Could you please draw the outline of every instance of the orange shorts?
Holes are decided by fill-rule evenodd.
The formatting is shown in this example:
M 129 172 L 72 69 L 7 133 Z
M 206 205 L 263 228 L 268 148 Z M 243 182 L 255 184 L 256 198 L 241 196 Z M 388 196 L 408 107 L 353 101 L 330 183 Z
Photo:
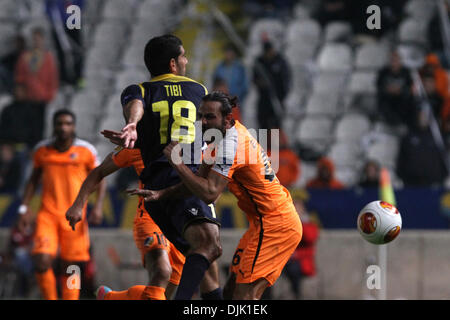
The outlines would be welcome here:
M 302 226 L 298 215 L 292 202 L 282 208 L 274 215 L 264 215 L 261 219 L 258 217 L 250 220 L 250 227 L 242 237 L 234 254 L 230 271 L 236 275 L 236 283 L 251 283 L 261 278 L 265 278 L 272 287 L 280 275 L 285 265 L 296 249 L 302 237 Z
M 36 223 L 36 228 L 34 234 L 32 254 L 48 254 L 55 257 L 60 249 L 59 254 L 62 260 L 69 261 L 87 261 L 90 259 L 89 250 L 90 243 L 89 238 L 88 225 L 84 213 L 84 217 L 76 226 L 75 231 L 73 231 L 64 215 L 56 215 L 46 211 L 41 211 L 37 214 Z
M 162 249 L 167 251 L 172 268 L 172 273 L 169 281 L 174 285 L 178 285 L 180 281 L 183 268 L 185 261 L 185 257 L 170 241 L 166 239 L 164 235 L 158 226 L 145 210 L 138 210 L 134 220 L 134 225 L 133 230 L 134 238 L 137 248 L 140 250 L 143 264 L 145 267 L 145 255 L 150 251 L 156 249 Z

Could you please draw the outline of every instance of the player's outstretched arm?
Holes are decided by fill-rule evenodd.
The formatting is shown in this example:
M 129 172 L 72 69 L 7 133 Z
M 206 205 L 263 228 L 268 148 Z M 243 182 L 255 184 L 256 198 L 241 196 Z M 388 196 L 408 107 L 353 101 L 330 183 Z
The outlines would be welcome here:
M 35 193 L 40 182 L 42 175 L 42 169 L 35 167 L 32 172 L 27 182 L 21 204 L 19 208 L 19 212 L 20 216 L 18 223 L 19 229 L 24 230 L 28 224 L 33 221 L 35 217 L 33 212 L 29 209 L 29 205 L 33 196 Z
M 110 140 L 114 144 L 127 148 L 134 148 L 135 144 L 137 140 L 137 123 L 141 120 L 144 113 L 144 107 L 142 101 L 138 99 L 133 99 L 123 106 L 123 114 L 125 118 L 126 122 L 126 126 L 119 132 L 110 130 L 102 130 L 101 133 L 104 137 Z
M 98 185 L 97 192 L 97 196 L 95 204 L 91 211 L 89 216 L 88 221 L 90 224 L 97 225 L 101 224 L 103 217 L 103 202 L 105 197 L 106 191 L 106 182 L 103 178 L 99 183 Z
M 218 174 L 215 174 L 212 170 L 208 170 L 206 175 L 206 165 L 202 164 L 198 175 L 192 172 L 180 159 L 180 149 L 177 142 L 171 142 L 163 151 L 170 163 L 178 173 L 184 185 L 195 195 L 207 203 L 213 203 L 220 195 L 228 184 L 228 180 L 224 177 Z
M 120 169 L 114 162 L 112 159 L 112 154 L 111 152 L 100 165 L 90 172 L 83 183 L 77 196 L 74 202 L 71 206 L 66 213 L 66 219 L 69 223 L 73 230 L 75 230 L 75 226 L 82 218 L 82 212 L 84 207 L 87 202 L 89 196 L 98 188 L 100 183 L 104 183 L 103 179 L 107 176 L 116 171 Z

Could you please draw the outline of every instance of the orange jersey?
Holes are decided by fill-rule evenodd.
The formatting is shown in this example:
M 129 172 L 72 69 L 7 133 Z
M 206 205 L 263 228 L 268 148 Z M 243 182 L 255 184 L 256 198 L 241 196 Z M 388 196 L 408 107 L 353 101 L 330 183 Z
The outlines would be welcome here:
M 162 249 L 167 251 L 172 268 L 171 277 L 169 281 L 177 286 L 180 281 L 185 258 L 175 247 L 171 242 L 166 239 L 158 226 L 146 211 L 143 201 L 143 197 L 139 197 L 139 203 L 134 220 L 133 234 L 136 245 L 140 251 L 143 265 L 145 265 L 145 254 L 154 249 Z M 113 154 L 112 159 L 117 167 L 123 168 L 133 166 L 137 174 L 140 175 L 144 168 L 144 164 L 139 149 L 131 149 L 117 148 Z M 144 187 L 140 181 L 138 186 L 143 189 Z
M 41 142 L 35 147 L 35 151 L 33 155 L 33 162 L 34 168 L 42 168 L 42 192 L 41 211 L 49 212 L 56 215 L 63 216 L 75 199 L 83 182 L 91 170 L 98 166 L 97 151 L 90 143 L 80 139 L 75 139 L 71 147 L 66 152 L 60 152 L 53 147 L 54 139 L 49 139 Z
M 238 205 L 247 215 L 252 216 L 280 214 L 279 208 L 292 202 L 291 196 L 286 188 L 282 186 L 273 171 L 269 160 L 265 152 L 254 138 L 240 122 L 237 120 L 232 128 L 227 130 L 226 135 L 217 147 L 216 151 L 215 163 L 212 169 L 214 171 L 230 180 L 228 187 L 238 200 Z

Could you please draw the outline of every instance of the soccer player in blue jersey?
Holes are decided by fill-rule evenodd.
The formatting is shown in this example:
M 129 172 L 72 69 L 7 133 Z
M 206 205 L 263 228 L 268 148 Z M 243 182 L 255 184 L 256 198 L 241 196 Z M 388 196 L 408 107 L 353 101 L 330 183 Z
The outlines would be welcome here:
M 201 126 L 195 126 L 199 106 L 207 91 L 203 85 L 185 76 L 188 61 L 181 40 L 174 35 L 164 35 L 150 39 L 145 48 L 144 59 L 151 76 L 150 81 L 128 86 L 120 96 L 127 125 L 119 132 L 105 130 L 101 133 L 112 142 L 127 148 L 139 148 L 145 166 L 140 178 L 146 189 L 159 190 L 181 183 L 179 175 L 171 166 L 163 153 L 164 148 L 172 141 L 178 141 L 186 150 L 185 163 L 193 172 L 197 171 L 201 162 L 202 133 Z M 187 198 L 162 200 L 155 202 L 146 202 L 145 207 L 168 239 L 187 257 L 175 299 L 186 300 L 191 298 L 211 263 L 220 256 L 222 251 L 219 238 L 219 223 L 215 215 L 214 206 L 207 204 L 194 195 Z M 152 296 L 164 294 L 164 289 L 150 286 L 146 288 Z M 216 294 L 221 297 L 221 291 Z

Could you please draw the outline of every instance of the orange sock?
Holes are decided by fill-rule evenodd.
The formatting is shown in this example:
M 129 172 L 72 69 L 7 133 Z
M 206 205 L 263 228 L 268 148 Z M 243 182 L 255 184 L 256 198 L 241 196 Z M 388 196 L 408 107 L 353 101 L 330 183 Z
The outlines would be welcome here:
M 142 300 L 142 295 L 146 286 L 142 285 L 138 285 L 132 287 L 127 290 L 121 291 L 111 291 L 106 294 L 104 300 Z
M 76 284 L 75 282 L 78 281 L 78 284 L 80 284 L 80 279 L 73 279 L 74 275 L 70 276 L 63 276 L 62 278 L 61 289 L 62 299 L 65 300 L 79 300 L 80 290 L 80 289 L 73 288 Z M 70 284 L 66 283 L 70 277 L 72 281 L 72 283 Z M 72 290 L 70 287 L 69 289 L 69 285 L 72 285 Z
M 56 283 L 56 279 L 54 274 L 53 269 L 49 268 L 46 272 L 42 273 L 35 273 L 37 281 L 41 291 L 42 295 L 45 300 L 56 300 L 58 299 Z
M 166 300 L 165 293 L 165 288 L 161 287 L 151 286 L 147 286 L 143 291 L 141 300 Z

